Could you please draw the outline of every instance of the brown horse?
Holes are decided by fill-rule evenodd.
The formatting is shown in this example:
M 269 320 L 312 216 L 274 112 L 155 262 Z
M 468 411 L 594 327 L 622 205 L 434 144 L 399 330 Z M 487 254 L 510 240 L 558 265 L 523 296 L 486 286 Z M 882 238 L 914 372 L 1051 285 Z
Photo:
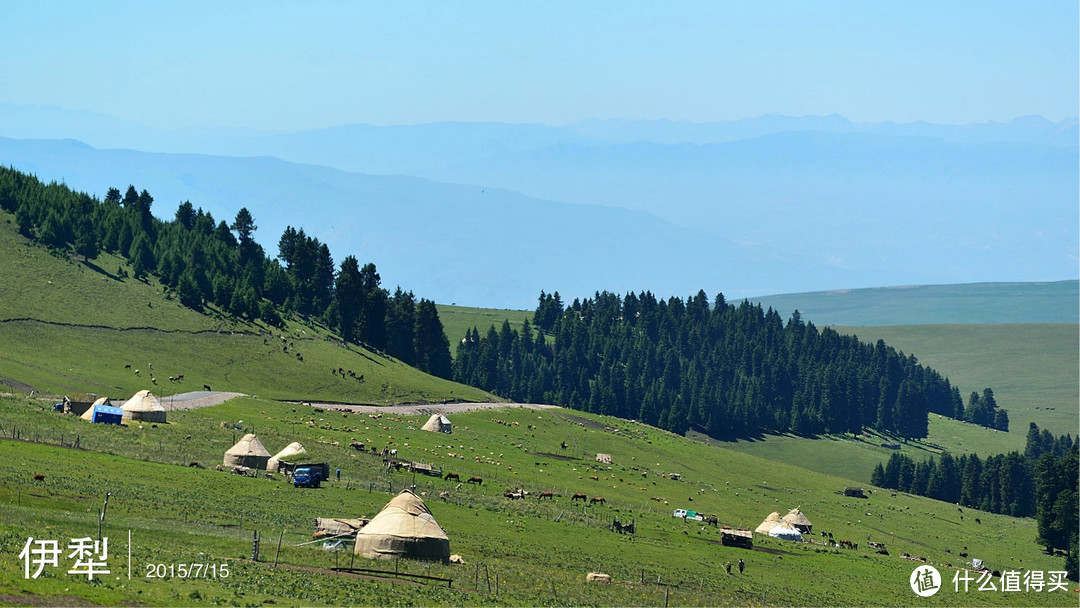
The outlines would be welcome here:
M 475 477 L 470 477 L 466 482 L 466 483 L 482 485 L 483 481 L 482 477 L 477 477 L 473 476 Z
M 548 498 L 553 500 L 554 497 L 553 492 L 549 491 L 543 491 L 538 495 L 538 499 Z
M 599 503 L 600 504 L 606 504 L 605 498 L 601 497 L 594 497 L 590 499 L 590 505 Z
M 448 472 L 444 477 L 443 479 L 446 480 L 460 481 L 460 477 L 458 473 Z
M 580 500 L 584 502 L 588 500 L 588 496 L 586 494 L 580 493 L 574 493 L 571 498 L 572 502 L 576 500 Z

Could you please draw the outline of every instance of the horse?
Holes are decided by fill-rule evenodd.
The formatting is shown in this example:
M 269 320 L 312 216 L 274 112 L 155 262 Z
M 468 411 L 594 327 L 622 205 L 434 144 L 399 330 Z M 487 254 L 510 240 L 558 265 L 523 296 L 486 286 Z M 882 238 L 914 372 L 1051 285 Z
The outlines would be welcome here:
M 590 499 L 589 504 L 606 504 L 605 498 L 601 497 L 594 497 Z
M 448 472 L 444 477 L 443 479 L 446 480 L 460 481 L 460 477 L 458 473 Z
M 572 502 L 578 500 L 580 500 L 584 502 L 588 500 L 588 496 L 586 494 L 580 493 L 576 493 L 572 495 L 571 500 Z
M 553 500 L 554 497 L 553 492 L 549 491 L 543 491 L 538 495 L 538 499 L 548 498 Z
M 480 477 L 473 476 L 475 477 L 470 477 L 466 482 L 466 483 L 482 485 L 484 480 Z

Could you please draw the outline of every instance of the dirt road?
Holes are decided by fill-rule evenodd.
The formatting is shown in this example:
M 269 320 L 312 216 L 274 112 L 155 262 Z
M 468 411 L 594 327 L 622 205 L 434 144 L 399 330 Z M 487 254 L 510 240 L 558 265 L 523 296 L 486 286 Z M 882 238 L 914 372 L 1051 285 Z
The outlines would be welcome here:
M 390 406 L 347 405 L 311 403 L 312 406 L 341 411 L 360 413 L 375 413 L 411 415 L 451 414 L 472 411 L 492 409 L 523 408 L 537 410 L 553 408 L 557 406 L 541 404 L 501 403 L 488 402 L 486 403 L 460 403 L 438 404 L 402 404 Z
M 160 403 L 169 411 L 185 410 L 218 405 L 236 397 L 244 396 L 244 393 L 212 391 L 196 391 L 167 396 L 159 396 Z

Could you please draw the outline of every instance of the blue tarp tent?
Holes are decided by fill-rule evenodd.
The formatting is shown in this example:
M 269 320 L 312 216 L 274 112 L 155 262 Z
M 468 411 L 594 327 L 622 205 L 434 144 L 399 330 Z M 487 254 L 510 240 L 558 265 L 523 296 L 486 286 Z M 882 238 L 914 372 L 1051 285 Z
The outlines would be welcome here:
M 115 424 L 120 425 L 123 418 L 123 412 L 122 408 L 103 405 L 97 405 L 92 407 L 92 412 L 90 418 L 91 423 Z

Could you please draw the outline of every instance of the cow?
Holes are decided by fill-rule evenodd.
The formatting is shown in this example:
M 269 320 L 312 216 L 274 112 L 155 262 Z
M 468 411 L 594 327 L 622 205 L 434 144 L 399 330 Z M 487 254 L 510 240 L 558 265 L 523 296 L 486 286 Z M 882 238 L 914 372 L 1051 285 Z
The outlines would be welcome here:
M 978 524 L 981 524 L 981 519 L 979 518 L 975 518 L 975 522 Z
M 36 481 L 43 482 L 45 479 L 45 475 L 43 474 L 35 474 L 32 478 Z
M 504 497 L 513 500 L 520 499 L 524 498 L 524 492 L 520 489 L 516 489 L 518 490 L 510 491 L 508 490 L 504 492 Z
M 589 504 L 606 504 L 605 498 L 601 497 L 594 497 L 590 499 Z
M 572 495 L 571 500 L 572 502 L 578 500 L 580 500 L 584 502 L 588 500 L 588 496 L 586 494 L 580 493 L 576 493 Z
M 365 444 L 361 442 L 352 442 L 349 446 L 355 449 L 353 450 L 359 451 L 363 451 L 365 447 Z
M 481 477 L 475 476 L 474 477 L 470 477 L 466 482 L 467 483 L 481 485 L 483 484 L 483 480 Z
M 460 477 L 458 473 L 449 472 L 442 478 L 445 480 L 459 481 L 460 483 Z
M 703 519 L 704 523 L 713 525 L 714 527 L 718 527 L 718 517 L 715 515 L 711 515 Z
M 210 386 L 206 384 L 204 384 L 203 387 L 204 390 L 208 392 L 209 392 L 212 390 Z
M 598 476 L 589 476 L 590 480 L 594 481 L 598 481 Z

